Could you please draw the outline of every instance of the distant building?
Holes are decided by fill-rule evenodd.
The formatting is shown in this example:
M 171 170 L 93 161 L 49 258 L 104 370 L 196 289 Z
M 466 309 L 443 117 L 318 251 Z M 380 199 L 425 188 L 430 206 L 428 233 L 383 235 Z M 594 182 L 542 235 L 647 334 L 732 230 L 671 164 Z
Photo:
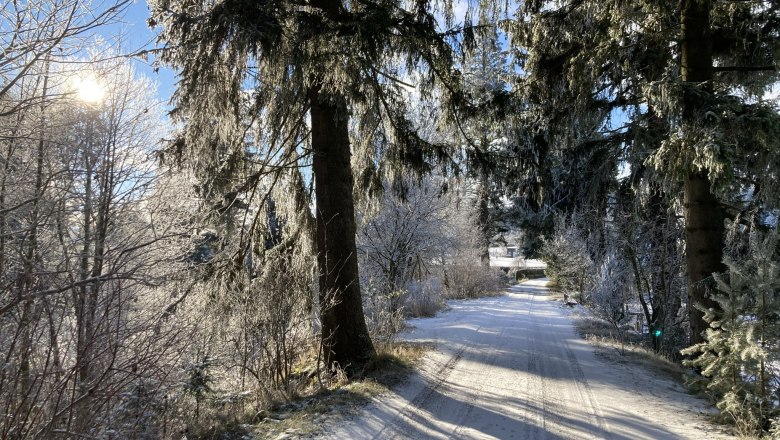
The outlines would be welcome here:
M 497 246 L 489 248 L 490 262 L 490 266 L 500 268 L 508 273 L 514 269 L 543 269 L 547 267 L 543 261 L 534 259 L 525 259 L 517 246 L 511 245 L 507 246 Z

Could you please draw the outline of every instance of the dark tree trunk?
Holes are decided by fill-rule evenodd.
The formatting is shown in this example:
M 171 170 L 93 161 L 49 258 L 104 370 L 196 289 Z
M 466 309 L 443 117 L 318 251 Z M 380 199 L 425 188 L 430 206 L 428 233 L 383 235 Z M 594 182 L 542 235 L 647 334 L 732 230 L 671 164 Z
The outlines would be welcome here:
M 488 185 L 487 178 L 483 177 L 479 187 L 478 208 L 478 217 L 480 232 L 480 264 L 485 267 L 490 267 L 490 256 L 489 251 L 492 234 L 491 216 L 490 215 Z
M 553 187 L 548 163 L 548 159 L 550 147 L 549 142 L 541 135 L 535 135 L 533 141 L 535 148 L 533 155 L 533 166 L 535 167 L 536 173 L 531 183 L 532 187 L 531 197 L 529 197 L 530 209 L 535 212 L 540 212 L 549 203 L 549 196 L 547 189 Z
M 703 332 L 708 328 L 708 324 L 703 318 L 703 312 L 693 306 L 698 304 L 708 308 L 718 307 L 717 303 L 710 299 L 707 293 L 707 289 L 714 288 L 714 284 L 707 282 L 714 273 L 723 271 L 722 254 L 724 228 L 723 223 L 723 215 L 720 205 L 711 190 L 710 180 L 704 172 L 689 174 L 685 181 L 686 254 L 688 275 L 689 293 L 689 314 L 691 333 L 691 344 L 703 342 Z
M 695 171 L 691 170 L 684 181 L 686 240 L 686 253 L 689 289 L 689 315 L 692 345 L 703 341 L 703 332 L 708 326 L 703 317 L 703 313 L 694 306 L 699 305 L 710 308 L 718 305 L 707 296 L 707 281 L 714 273 L 724 271 L 722 260 L 724 225 L 722 209 L 712 191 L 708 170 Z M 708 87 L 707 82 L 712 80 L 713 71 L 712 62 L 712 43 L 710 37 L 710 20 L 711 0 L 681 0 L 681 81 Z M 702 101 L 694 94 L 686 92 L 683 119 L 685 123 L 694 124 L 702 112 Z
M 309 91 L 311 112 L 313 163 L 316 203 L 316 231 L 323 344 L 323 351 L 327 367 L 337 364 L 352 375 L 375 354 L 364 318 L 359 282 L 355 237 L 356 233 L 353 199 L 353 178 L 350 161 L 350 149 L 347 108 L 341 97 L 327 97 L 316 88 Z

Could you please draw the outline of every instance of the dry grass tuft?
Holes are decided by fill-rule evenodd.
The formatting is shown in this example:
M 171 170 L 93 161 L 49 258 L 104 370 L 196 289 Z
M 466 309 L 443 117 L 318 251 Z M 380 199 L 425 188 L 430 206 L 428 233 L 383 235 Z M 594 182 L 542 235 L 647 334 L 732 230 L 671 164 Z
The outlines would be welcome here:
M 389 392 L 392 387 L 402 382 L 413 370 L 414 365 L 432 348 L 428 345 L 406 342 L 395 342 L 385 346 L 371 362 L 366 365 L 362 375 L 358 378 L 351 381 L 337 381 L 337 385 L 330 389 L 326 389 L 273 409 L 259 413 L 251 430 L 252 434 L 261 439 L 273 439 L 286 436 L 294 438 L 310 436 L 322 432 L 323 425 L 329 422 L 336 422 L 348 414 L 356 414 L 365 403 L 378 396 Z
M 660 373 L 678 382 L 682 382 L 682 378 L 685 373 L 685 368 L 657 353 L 643 345 L 643 339 L 641 335 L 631 331 L 623 331 L 619 333 L 613 326 L 599 319 L 582 317 L 576 321 L 576 328 L 579 334 L 599 349 L 598 354 L 611 361 L 619 363 L 632 363 L 643 367 L 649 370 Z
M 444 297 L 443 286 L 438 278 L 433 277 L 421 282 L 413 282 L 408 285 L 406 294 L 403 299 L 404 314 L 408 317 L 432 317 L 445 306 Z

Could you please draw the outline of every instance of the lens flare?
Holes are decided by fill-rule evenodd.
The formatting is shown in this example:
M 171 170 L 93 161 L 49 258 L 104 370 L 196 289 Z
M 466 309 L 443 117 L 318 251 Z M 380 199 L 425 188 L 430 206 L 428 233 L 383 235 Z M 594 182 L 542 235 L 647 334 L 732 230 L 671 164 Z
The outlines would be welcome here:
M 76 91 L 78 99 L 84 102 L 92 104 L 100 103 L 103 99 L 105 92 L 101 84 L 92 76 L 85 76 L 75 80 Z

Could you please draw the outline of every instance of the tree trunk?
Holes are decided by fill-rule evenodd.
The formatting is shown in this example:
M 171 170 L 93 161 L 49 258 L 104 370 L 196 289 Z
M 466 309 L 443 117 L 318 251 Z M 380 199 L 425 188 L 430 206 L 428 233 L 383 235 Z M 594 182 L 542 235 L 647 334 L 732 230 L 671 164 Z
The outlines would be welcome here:
M 669 313 L 674 315 L 679 309 L 667 309 L 671 302 L 671 292 L 667 289 L 666 278 L 666 272 L 669 264 L 667 260 L 672 253 L 676 244 L 674 240 L 669 240 L 668 231 L 670 227 L 668 213 L 669 206 L 662 185 L 653 181 L 650 185 L 651 192 L 647 210 L 649 214 L 655 239 L 651 241 L 652 257 L 657 263 L 646 281 L 648 291 L 652 292 L 651 303 L 653 309 L 651 339 L 654 351 L 659 352 L 663 345 L 662 336 L 656 336 L 655 330 L 661 330 L 663 335 L 665 331 Z
M 94 121 L 90 120 L 87 134 L 88 138 L 83 151 L 85 175 L 84 192 L 84 204 L 82 213 L 83 221 L 82 237 L 83 243 L 80 257 L 79 280 L 81 284 L 76 290 L 74 304 L 75 308 L 77 333 L 76 358 L 77 380 L 80 392 L 86 394 L 89 387 L 91 366 L 90 357 L 93 318 L 89 285 L 86 281 L 90 275 L 90 255 L 93 243 L 92 219 L 93 215 L 93 169 L 94 165 L 92 139 L 94 128 Z
M 708 297 L 706 280 L 710 279 L 713 273 L 723 271 L 722 256 L 724 226 L 722 209 L 712 191 L 708 170 L 690 170 L 684 182 L 686 237 L 686 253 L 689 289 L 688 303 L 690 326 L 690 343 L 695 344 L 703 341 L 703 332 L 708 326 L 703 317 L 703 313 L 695 306 L 699 305 L 710 309 L 718 305 Z M 711 87 L 706 83 L 712 79 L 713 72 L 712 61 L 712 43 L 710 37 L 710 20 L 711 0 L 681 0 L 681 79 L 685 82 Z M 686 93 L 683 114 L 683 123 L 693 125 L 703 111 L 701 99 L 690 93 Z
M 323 348 L 326 364 L 329 369 L 336 364 L 352 375 L 375 354 L 364 317 L 359 283 L 356 244 L 356 229 L 353 200 L 353 177 L 351 167 L 347 107 L 340 96 L 325 96 L 317 87 L 309 91 L 311 108 L 312 142 L 316 205 L 316 227 Z
M 478 217 L 480 237 L 479 238 L 480 260 L 480 264 L 485 267 L 490 267 L 490 254 L 489 252 L 492 235 L 492 231 L 489 204 L 489 184 L 486 176 L 483 176 L 480 183 L 478 197 Z

